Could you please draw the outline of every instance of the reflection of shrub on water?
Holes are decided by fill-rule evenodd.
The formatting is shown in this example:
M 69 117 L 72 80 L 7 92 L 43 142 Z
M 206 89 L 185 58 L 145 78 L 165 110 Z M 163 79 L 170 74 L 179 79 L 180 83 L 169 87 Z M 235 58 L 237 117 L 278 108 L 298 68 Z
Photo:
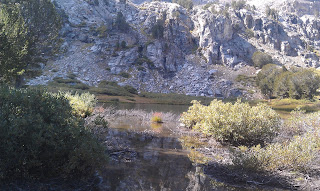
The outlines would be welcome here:
M 153 114 L 151 118 L 151 122 L 156 123 L 163 123 L 162 117 L 162 113 L 157 112 L 153 113 Z
M 149 112 L 142 110 L 137 110 L 133 109 L 127 110 L 128 109 L 122 110 L 118 110 L 113 107 L 109 107 L 103 108 L 104 107 L 99 107 L 98 109 L 97 107 L 93 113 L 93 116 L 98 115 L 102 117 L 106 120 L 114 120 L 123 117 L 130 118 L 134 120 L 139 120 L 142 124 L 146 125 L 147 124 L 151 124 L 152 122 L 161 123 L 163 122 L 168 123 L 174 123 L 178 124 L 179 116 L 170 112 L 165 112 L 161 113 L 157 112 Z

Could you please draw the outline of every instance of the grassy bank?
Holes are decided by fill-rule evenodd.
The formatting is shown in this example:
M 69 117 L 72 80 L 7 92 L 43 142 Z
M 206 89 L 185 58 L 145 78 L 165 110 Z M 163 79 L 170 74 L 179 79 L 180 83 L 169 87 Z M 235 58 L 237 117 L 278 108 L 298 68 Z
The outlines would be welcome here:
M 102 103 L 111 103 L 115 102 L 126 103 L 160 104 L 181 105 L 190 105 L 192 100 L 197 100 L 204 104 L 208 104 L 214 99 L 202 96 L 188 96 L 188 95 L 169 93 L 171 94 L 155 93 L 143 92 L 139 93 L 136 89 L 130 86 L 119 86 L 116 82 L 112 82 L 102 81 L 97 87 L 89 86 L 76 79 L 74 75 L 70 74 L 67 79 L 60 78 L 56 78 L 46 86 L 38 86 L 52 92 L 64 91 L 79 92 L 89 92 L 97 96 L 98 101 Z
M 136 89 L 130 86 L 120 86 L 115 82 L 111 82 L 103 81 L 96 87 L 86 85 L 76 79 L 74 75 L 70 74 L 67 79 L 56 78 L 46 86 L 41 86 L 41 87 L 53 92 L 64 91 L 89 92 L 96 95 L 99 102 L 104 103 L 112 103 L 116 102 L 123 103 L 155 104 L 183 105 L 191 105 L 191 100 L 196 100 L 201 101 L 202 104 L 207 105 L 214 99 L 212 98 L 200 96 L 191 96 L 180 94 L 176 94 L 172 93 L 168 94 L 158 93 L 142 92 L 138 93 Z M 255 105 L 262 102 L 266 103 L 274 109 L 285 113 L 293 110 L 297 108 L 311 112 L 318 111 L 320 107 L 320 102 L 318 98 L 316 98 L 312 101 L 308 100 L 282 99 L 260 100 L 247 100 L 250 105 Z M 234 102 L 238 99 L 226 99 L 222 101 L 226 102 Z

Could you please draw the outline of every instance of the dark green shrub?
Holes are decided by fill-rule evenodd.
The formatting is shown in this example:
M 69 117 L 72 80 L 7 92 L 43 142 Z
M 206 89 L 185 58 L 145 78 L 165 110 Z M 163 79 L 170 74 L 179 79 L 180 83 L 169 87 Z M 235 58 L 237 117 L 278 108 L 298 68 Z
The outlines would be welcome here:
M 274 86 L 275 80 L 277 76 L 283 72 L 283 68 L 273 64 L 268 64 L 264 66 L 263 66 L 262 70 L 258 73 L 257 78 L 257 84 L 261 90 L 263 94 L 268 95 L 266 96 L 271 97 L 273 96 Z
M 296 99 L 313 99 L 314 95 L 316 95 L 317 91 L 320 87 L 320 78 L 318 74 L 314 70 L 306 69 L 291 69 L 291 71 L 287 71 L 285 67 L 279 68 L 281 67 L 271 64 L 269 64 L 264 66 L 257 76 L 257 84 L 261 90 L 263 94 L 264 94 L 270 97 L 286 98 L 290 97 Z
M 288 98 L 289 96 L 289 82 L 292 77 L 292 72 L 287 71 L 280 74 L 275 78 L 274 85 L 274 96 L 278 97 L 279 98 Z
M 77 76 L 75 74 L 71 73 L 70 73 L 66 76 L 71 79 L 76 79 Z
M 97 28 L 97 32 L 98 32 L 100 38 L 106 38 L 108 34 L 108 30 L 106 25 L 101 25 L 101 26 Z
M 90 91 L 97 94 L 104 94 L 114 96 L 127 96 L 131 97 L 133 96 L 132 93 L 128 92 L 125 88 L 118 85 L 117 82 L 101 81 L 97 88 L 91 88 Z
M 88 4 L 92 5 L 97 6 L 99 5 L 99 1 L 97 0 L 85 0 Z
M 237 82 L 239 82 L 245 86 L 248 86 L 249 84 L 253 84 L 257 81 L 256 80 L 254 76 L 238 75 L 235 80 Z
M 118 12 L 117 15 L 114 25 L 116 28 L 122 32 L 128 32 L 128 31 L 130 27 L 130 25 L 126 22 L 125 18 L 121 12 Z
M 273 63 L 272 58 L 271 56 L 265 53 L 257 51 L 257 52 L 254 53 L 252 57 L 252 61 L 253 61 L 255 67 L 262 68 L 264 65 L 271 64 Z
M 157 21 L 157 22 L 151 29 L 151 33 L 153 38 L 158 39 L 163 38 L 164 31 L 164 27 L 162 22 L 161 21 Z
M 127 45 L 125 41 L 122 41 L 121 44 L 121 48 L 123 49 L 127 48 Z
M 74 87 L 75 89 L 86 90 L 90 89 L 91 88 L 87 85 L 82 83 L 78 84 L 77 83 Z
M 78 80 L 69 78 L 70 79 L 65 79 L 61 77 L 55 77 L 53 80 L 58 83 L 65 84 L 77 84 L 79 81 Z
M 303 98 L 312 99 L 317 92 L 317 88 L 318 90 L 320 86 L 320 79 L 319 75 L 314 72 L 313 70 L 308 69 L 304 69 L 300 71 L 293 74 L 289 81 L 289 93 L 290 97 L 295 99 L 299 99 Z
M 109 85 L 109 86 L 118 87 L 119 87 L 118 83 L 115 81 L 101 81 L 98 86 L 99 87 L 105 87 Z
M 0 179 L 32 178 L 68 177 L 75 176 L 73 177 L 89 176 L 97 170 L 105 161 L 104 149 L 99 142 L 89 131 L 84 128 L 84 120 L 73 115 L 73 110 L 68 101 L 63 94 L 54 94 L 38 90 L 34 90 L 26 89 L 18 90 L 6 87 L 0 87 L 0 154 L 1 158 L 0 163 Z
M 137 88 L 136 90 L 134 87 L 127 85 L 123 87 L 125 88 L 124 89 L 130 93 L 134 94 L 138 94 Z
M 1 67 L 0 74 L 1 76 L 0 80 L 4 80 L 7 82 L 15 82 L 17 86 L 21 85 L 21 75 L 23 75 L 28 65 L 33 65 L 38 62 L 40 55 L 44 54 L 47 56 L 54 53 L 60 49 L 61 42 L 58 34 L 61 28 L 61 18 L 51 0 L 22 0 L 8 1 L 2 0 L 0 4 L 0 69 Z

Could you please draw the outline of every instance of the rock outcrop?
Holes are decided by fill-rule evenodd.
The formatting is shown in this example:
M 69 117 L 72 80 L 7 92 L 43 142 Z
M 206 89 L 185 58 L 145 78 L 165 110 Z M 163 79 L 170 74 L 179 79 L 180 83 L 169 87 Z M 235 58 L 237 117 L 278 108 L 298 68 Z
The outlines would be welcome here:
M 253 96 L 254 87 L 244 87 L 235 80 L 238 74 L 249 75 L 254 75 L 256 71 L 252 66 L 251 57 L 255 51 L 263 51 L 272 56 L 275 63 L 289 67 L 295 66 L 304 67 L 319 67 L 318 51 L 320 43 L 320 20 L 315 12 L 320 6 L 318 2 L 306 1 L 277 1 L 277 7 L 270 7 L 277 9 L 279 16 L 277 21 L 267 16 L 264 11 L 266 5 L 271 5 L 275 1 L 267 0 L 265 5 L 259 1 L 249 0 L 248 5 L 254 5 L 258 7 L 247 6 L 241 9 L 220 4 L 197 5 L 189 11 L 175 3 L 134 1 L 136 4 L 129 1 L 101 0 L 55 0 L 56 7 L 60 10 L 65 21 L 60 34 L 64 41 L 62 47 L 63 53 L 48 61 L 41 76 L 29 80 L 28 85 L 44 84 L 56 77 L 65 77 L 69 73 L 74 73 L 80 81 L 90 85 L 96 85 L 103 81 L 117 81 L 121 85 L 131 85 L 139 90 L 166 93 L 173 92 L 186 94 L 219 97 Z M 119 75 L 124 72 L 130 74 L 129 79 Z

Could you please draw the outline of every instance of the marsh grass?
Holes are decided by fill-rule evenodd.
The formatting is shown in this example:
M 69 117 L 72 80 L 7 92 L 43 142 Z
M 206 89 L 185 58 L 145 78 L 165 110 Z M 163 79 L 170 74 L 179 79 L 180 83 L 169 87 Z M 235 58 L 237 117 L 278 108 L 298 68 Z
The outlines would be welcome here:
M 191 96 L 180 94 L 168 93 L 170 94 L 154 93 L 147 92 L 143 92 L 139 95 L 142 97 L 153 99 L 155 102 L 165 104 L 184 105 L 191 105 L 191 101 L 193 100 L 197 100 L 206 105 L 210 103 L 213 99 L 213 98 L 206 97 L 202 96 Z
M 289 111 L 289 112 L 299 108 L 308 112 L 311 112 L 318 111 L 320 107 L 320 102 L 317 100 L 308 100 L 304 99 L 300 100 L 288 98 L 286 99 L 274 99 L 269 102 L 268 103 L 269 106 L 276 110 Z

